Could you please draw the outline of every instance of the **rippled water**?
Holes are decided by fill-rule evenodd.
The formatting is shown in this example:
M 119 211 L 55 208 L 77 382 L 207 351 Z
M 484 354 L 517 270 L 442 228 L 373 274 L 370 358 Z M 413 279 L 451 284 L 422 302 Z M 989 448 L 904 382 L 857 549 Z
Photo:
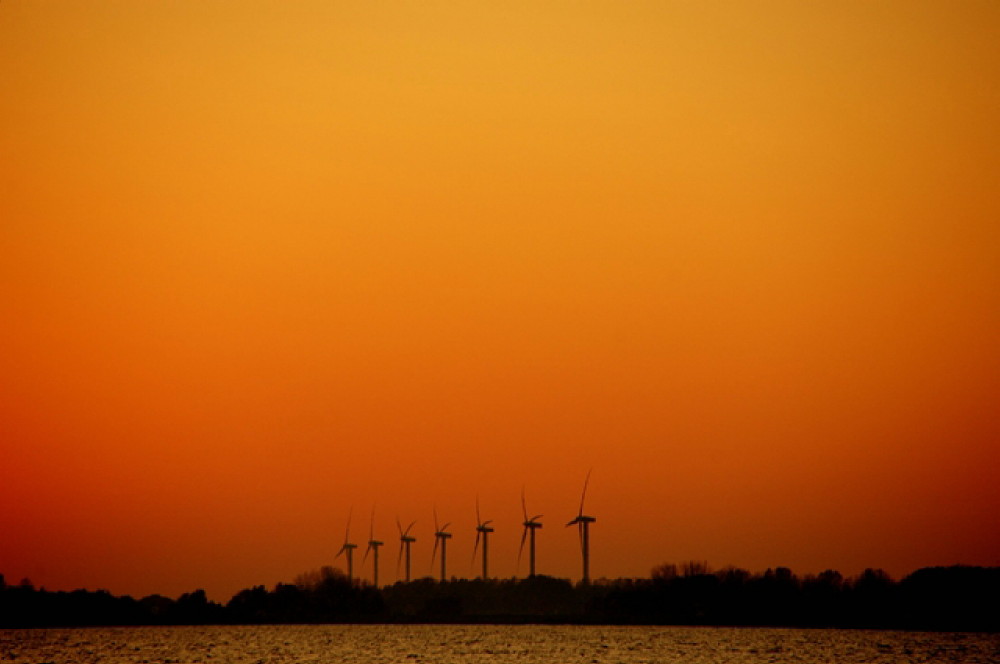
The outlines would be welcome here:
M 953 662 L 994 663 L 1000 661 L 1000 635 L 832 630 L 559 626 L 377 626 L 323 625 L 295 626 L 178 627 L 0 630 L 0 662 L 73 663 L 99 662 L 153 664 L 225 662 L 241 663 L 346 662 L 370 663 L 401 662 L 483 663 L 488 662 L 693 663 L 748 662 L 849 663 Z

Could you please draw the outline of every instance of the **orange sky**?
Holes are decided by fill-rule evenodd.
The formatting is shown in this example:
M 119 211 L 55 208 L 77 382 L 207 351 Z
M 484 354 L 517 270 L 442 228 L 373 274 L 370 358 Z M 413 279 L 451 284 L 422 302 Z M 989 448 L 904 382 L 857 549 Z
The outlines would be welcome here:
M 356 540 L 367 539 L 367 512 L 378 503 L 377 535 L 389 542 L 381 578 L 395 578 L 395 518 L 417 519 L 414 572 L 430 574 L 432 507 L 453 524 L 451 573 L 471 577 L 475 497 L 495 524 L 493 572 L 515 574 L 522 484 L 546 526 L 539 533 L 539 572 L 579 577 L 579 551 L 570 520 L 589 467 L 594 576 L 643 576 L 657 563 L 695 559 L 756 569 L 785 564 L 802 573 L 881 566 L 898 576 L 928 564 L 1000 564 L 1000 34 L 1000 3 L 963 1 L 829 2 L 34 2 L 3 0 L 0 17 L 0 573 L 55 589 L 88 587 L 138 595 L 206 589 L 216 600 L 332 562 L 353 504 Z

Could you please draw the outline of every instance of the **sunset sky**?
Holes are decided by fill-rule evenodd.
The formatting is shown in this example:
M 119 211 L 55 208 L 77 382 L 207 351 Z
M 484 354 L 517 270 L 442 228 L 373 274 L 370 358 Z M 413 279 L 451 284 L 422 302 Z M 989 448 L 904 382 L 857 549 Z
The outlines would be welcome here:
M 545 525 L 538 533 L 538 572 L 579 579 L 581 558 L 572 519 L 589 468 L 593 577 L 645 576 L 656 564 L 694 559 L 757 570 L 784 564 L 800 574 L 882 567 L 897 577 L 927 565 L 1000 565 L 1000 8 L 994 0 L 671 2 L 1 1 L 0 9 L 0 574 L 52 589 L 99 588 L 138 596 L 204 590 L 221 602 L 243 587 L 285 581 L 334 561 L 352 507 L 359 565 L 373 504 L 386 582 L 396 580 L 397 518 L 415 525 L 414 574 L 431 575 L 432 510 L 451 523 L 450 573 L 471 578 L 476 496 L 494 525 L 492 573 L 513 576 L 521 528 L 520 490 Z

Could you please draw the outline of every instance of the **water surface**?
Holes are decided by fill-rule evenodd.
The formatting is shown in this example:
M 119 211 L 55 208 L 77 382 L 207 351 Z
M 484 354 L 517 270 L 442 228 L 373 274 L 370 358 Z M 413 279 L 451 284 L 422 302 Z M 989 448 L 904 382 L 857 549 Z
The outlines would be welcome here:
M 568 662 L 642 664 L 683 662 L 696 664 L 760 662 L 812 664 L 825 663 L 859 663 L 948 662 L 993 663 L 1000 661 L 1000 635 L 872 631 L 737 628 L 554 626 L 328 625 L 288 626 L 247 626 L 140 627 L 64 629 L 0 630 L 0 661 L 63 664 L 104 663 L 175 664 L 225 662 L 253 664 L 331 663 L 354 662 L 361 664 L 412 662 L 459 664 L 517 662 L 523 664 Z

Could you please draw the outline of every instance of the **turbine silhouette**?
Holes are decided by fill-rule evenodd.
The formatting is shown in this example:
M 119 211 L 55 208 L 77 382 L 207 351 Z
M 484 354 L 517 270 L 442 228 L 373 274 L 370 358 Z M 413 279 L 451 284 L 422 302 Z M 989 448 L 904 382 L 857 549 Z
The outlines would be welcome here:
M 583 573 L 582 582 L 586 584 L 590 581 L 589 570 L 589 524 L 596 521 L 595 517 L 585 515 L 583 510 L 585 497 L 591 471 L 588 470 L 582 493 L 579 512 L 577 516 L 565 525 L 568 527 L 573 525 L 577 525 L 580 538 L 583 564 Z
M 482 556 L 482 580 L 488 579 L 488 534 L 494 532 L 493 528 L 488 525 L 493 521 L 489 520 L 483 522 L 480 517 L 479 500 L 477 496 L 476 505 L 476 511 L 477 523 L 476 530 L 477 532 L 473 554 L 474 561 L 480 540 L 482 538 L 483 547 Z
M 417 540 L 408 534 L 417 521 L 411 522 L 408 527 L 404 530 L 397 516 L 396 522 L 400 535 L 400 540 L 401 544 L 397 561 L 397 567 L 396 574 L 398 579 L 399 575 L 399 567 L 405 553 L 405 581 L 410 583 L 411 577 L 410 573 L 411 565 L 410 545 Z
M 446 532 L 446 528 L 450 525 L 450 522 L 439 528 L 437 516 L 435 508 L 434 512 L 435 532 L 435 542 L 432 554 L 431 567 L 433 567 L 439 542 L 441 549 L 441 565 L 440 578 L 441 582 L 446 581 L 446 541 L 452 537 L 451 533 Z
M 519 566 L 526 538 L 530 531 L 529 558 L 529 578 L 535 577 L 535 530 L 543 526 L 538 520 L 544 515 L 539 514 L 528 519 L 524 490 L 522 486 L 521 498 L 523 515 L 524 517 L 522 536 L 519 549 L 518 558 L 518 568 Z
M 349 582 L 353 584 L 353 551 L 358 545 L 349 542 L 349 535 L 353 509 L 353 507 L 350 512 L 345 533 L 344 543 L 338 552 L 335 557 L 336 558 L 343 554 L 346 556 Z
M 363 563 L 367 560 L 369 551 L 373 552 L 373 584 L 376 589 L 379 587 L 378 574 L 379 576 L 379 548 L 385 543 L 374 538 L 374 522 L 375 508 L 373 507 L 371 516 L 369 540 L 364 556 Z

